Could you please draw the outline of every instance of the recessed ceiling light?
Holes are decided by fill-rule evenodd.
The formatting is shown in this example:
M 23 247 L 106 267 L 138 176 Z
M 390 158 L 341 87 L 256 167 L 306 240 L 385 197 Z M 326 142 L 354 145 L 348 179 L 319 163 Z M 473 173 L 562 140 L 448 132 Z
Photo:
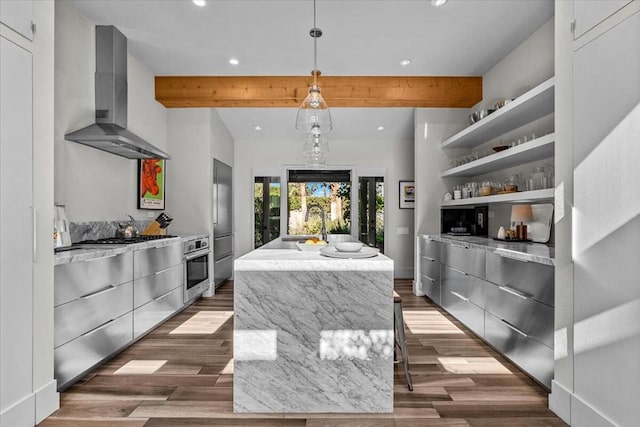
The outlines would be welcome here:
M 383 131 L 385 128 L 385 127 L 381 125 L 377 127 L 378 132 L 379 131 Z
M 198 6 L 202 7 L 206 5 L 206 1 L 204 0 L 193 0 L 193 3 Z
M 409 59 L 403 59 L 400 61 L 400 65 L 404 67 L 408 66 L 412 61 Z
M 436 7 L 439 7 L 444 5 L 449 0 L 431 0 L 431 4 Z
M 239 60 L 235 58 L 231 58 L 229 61 L 230 64 L 235 66 L 239 64 Z
M 261 131 L 262 129 L 260 125 L 256 125 L 253 127 L 255 131 Z

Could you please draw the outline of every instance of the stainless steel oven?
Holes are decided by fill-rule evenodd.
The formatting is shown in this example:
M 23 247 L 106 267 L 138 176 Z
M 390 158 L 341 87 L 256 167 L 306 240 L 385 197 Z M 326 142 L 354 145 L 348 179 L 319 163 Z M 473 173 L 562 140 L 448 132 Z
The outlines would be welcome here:
M 184 246 L 184 301 L 187 302 L 195 298 L 208 289 L 210 284 L 209 271 L 210 254 L 209 237 L 195 238 L 185 241 Z

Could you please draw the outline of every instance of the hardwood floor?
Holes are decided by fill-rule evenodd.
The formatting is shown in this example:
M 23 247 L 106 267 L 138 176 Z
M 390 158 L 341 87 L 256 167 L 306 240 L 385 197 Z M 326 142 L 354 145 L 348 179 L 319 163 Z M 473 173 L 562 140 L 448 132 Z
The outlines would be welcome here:
M 39 425 L 45 427 L 112 427 L 269 426 L 345 427 L 378 426 L 382 427 L 435 426 L 557 426 L 566 425 L 548 409 L 546 391 L 467 330 L 453 318 L 433 305 L 424 297 L 412 295 L 411 280 L 396 280 L 395 287 L 403 298 L 404 314 L 414 391 L 409 393 L 401 364 L 395 365 L 394 413 L 381 415 L 319 414 L 232 414 L 232 388 L 233 284 L 229 282 L 221 287 L 213 298 L 203 298 L 154 330 L 141 340 L 92 372 L 61 395 L 61 408 Z

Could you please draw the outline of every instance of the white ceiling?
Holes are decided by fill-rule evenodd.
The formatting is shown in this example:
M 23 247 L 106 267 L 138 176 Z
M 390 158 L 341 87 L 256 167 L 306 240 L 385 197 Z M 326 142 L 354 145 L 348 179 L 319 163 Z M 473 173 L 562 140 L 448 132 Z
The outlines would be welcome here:
M 317 0 L 317 25 L 324 33 L 318 40 L 318 69 L 326 75 L 482 75 L 553 16 L 553 0 L 451 0 L 442 7 L 432 7 L 429 0 Z M 313 40 L 308 34 L 313 25 L 313 0 L 208 0 L 205 7 L 198 7 L 189 0 L 73 0 L 78 8 L 90 19 L 98 24 L 115 25 L 128 39 L 129 52 L 144 63 L 155 75 L 308 75 L 313 68 Z M 373 108 L 365 109 L 331 108 L 335 128 L 327 140 L 392 140 L 413 138 L 413 110 L 406 108 Z M 301 139 L 294 128 L 296 109 L 244 108 L 217 109 L 235 140 Z M 399 63 L 404 57 L 413 60 L 409 66 L 403 68 Z M 228 61 L 233 57 L 239 60 L 239 65 L 233 67 Z M 253 125 L 260 125 L 264 130 L 255 132 Z M 379 125 L 386 126 L 384 131 L 376 130 Z

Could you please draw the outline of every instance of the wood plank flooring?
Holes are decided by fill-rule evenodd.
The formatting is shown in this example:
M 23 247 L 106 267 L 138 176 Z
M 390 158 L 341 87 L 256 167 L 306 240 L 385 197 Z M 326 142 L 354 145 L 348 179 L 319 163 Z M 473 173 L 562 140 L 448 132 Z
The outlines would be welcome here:
M 411 280 L 396 280 L 395 287 L 403 298 L 404 312 L 414 391 L 408 391 L 401 364 L 395 365 L 394 413 L 378 415 L 322 414 L 232 414 L 232 390 L 233 283 L 229 282 L 218 289 L 215 297 L 202 299 L 159 326 L 144 338 L 93 371 L 61 395 L 61 408 L 41 423 L 41 427 L 178 427 L 201 426 L 269 426 L 346 427 L 377 426 L 383 427 L 434 426 L 558 426 L 566 425 L 547 408 L 547 391 L 472 334 L 453 318 L 430 303 L 427 298 L 413 296 Z

